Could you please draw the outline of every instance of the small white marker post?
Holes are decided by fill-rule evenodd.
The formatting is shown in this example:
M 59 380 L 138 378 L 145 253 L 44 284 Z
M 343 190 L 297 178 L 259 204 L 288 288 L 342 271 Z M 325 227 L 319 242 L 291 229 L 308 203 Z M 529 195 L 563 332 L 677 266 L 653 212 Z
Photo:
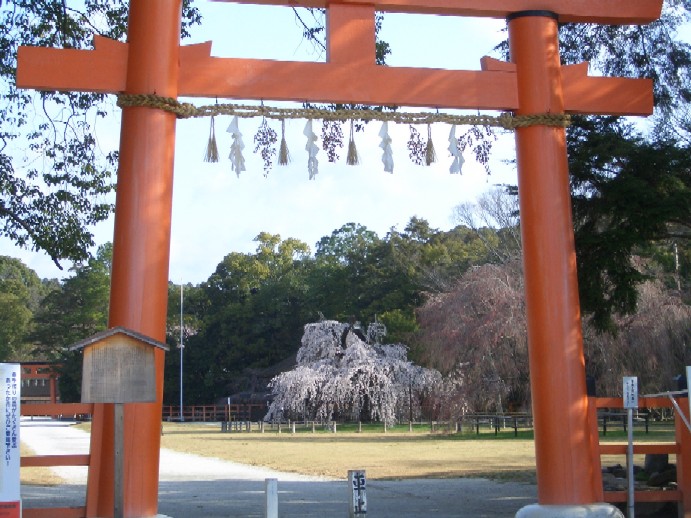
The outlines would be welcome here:
M 627 411 L 628 426 L 627 467 L 627 480 L 628 486 L 627 509 L 627 518 L 634 518 L 634 483 L 633 440 L 633 410 L 638 408 L 638 386 L 637 377 L 623 377 L 623 397 L 624 407 Z
M 350 491 L 349 518 L 365 518 L 367 511 L 366 484 L 366 475 L 364 470 L 348 470 L 348 480 Z
M 273 478 L 267 478 L 265 481 L 265 518 L 278 518 L 278 496 L 277 479 Z

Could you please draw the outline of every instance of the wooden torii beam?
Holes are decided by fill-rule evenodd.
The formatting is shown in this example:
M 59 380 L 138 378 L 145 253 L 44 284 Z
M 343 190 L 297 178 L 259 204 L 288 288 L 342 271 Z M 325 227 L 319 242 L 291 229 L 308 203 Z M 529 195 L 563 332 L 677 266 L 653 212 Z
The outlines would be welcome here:
M 310 63 L 210 57 L 210 43 L 180 47 L 181 0 L 131 0 L 127 44 L 96 37 L 94 50 L 19 48 L 17 86 L 48 90 L 77 90 L 134 94 L 262 99 L 507 110 L 523 115 L 552 113 L 649 114 L 652 110 L 652 88 L 649 80 L 589 77 L 586 64 L 564 67 L 559 64 L 557 22 L 586 22 L 606 24 L 635 24 L 651 22 L 660 16 L 662 0 L 300 0 L 299 6 L 327 8 L 327 63 Z M 516 131 L 531 376 L 540 505 L 570 509 L 602 501 L 602 489 L 593 486 L 596 448 L 589 428 L 564 129 L 534 125 Z M 165 338 L 175 126 L 175 115 L 148 107 L 123 108 L 116 208 L 113 265 L 109 326 L 125 326 L 160 341 Z M 484 59 L 481 72 L 376 66 L 375 62 L 374 11 L 502 18 L 508 21 L 512 63 Z M 164 357 L 157 357 L 158 403 L 130 405 L 126 408 L 125 517 L 156 516 Z M 110 405 L 97 405 L 93 422 L 87 498 L 87 516 L 113 516 L 113 414 Z M 298 5 L 289 0 L 247 0 L 254 4 Z

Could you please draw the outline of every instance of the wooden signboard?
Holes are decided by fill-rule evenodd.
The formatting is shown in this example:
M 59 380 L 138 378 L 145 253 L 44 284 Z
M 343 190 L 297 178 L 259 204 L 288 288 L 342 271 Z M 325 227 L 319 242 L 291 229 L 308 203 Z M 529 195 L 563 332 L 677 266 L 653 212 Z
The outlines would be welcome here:
M 82 403 L 117 403 L 154 402 L 156 397 L 154 352 L 156 348 L 168 350 L 166 345 L 130 330 L 118 326 L 95 335 L 70 347 L 71 350 L 83 349 Z

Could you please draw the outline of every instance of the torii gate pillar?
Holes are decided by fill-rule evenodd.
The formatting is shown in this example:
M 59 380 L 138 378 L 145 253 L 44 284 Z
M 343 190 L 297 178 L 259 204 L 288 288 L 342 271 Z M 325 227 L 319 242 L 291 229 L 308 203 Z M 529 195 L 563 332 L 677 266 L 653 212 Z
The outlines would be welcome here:
M 123 108 L 117 189 L 109 319 L 109 327 L 123 326 L 164 343 L 166 326 L 176 117 L 170 113 L 147 107 Z M 130 0 L 127 66 L 125 92 L 132 94 L 155 94 L 176 98 L 178 89 L 180 35 L 182 0 Z M 129 518 L 157 516 L 160 442 L 164 359 L 163 351 L 156 351 L 157 402 L 128 404 L 125 408 L 125 459 L 124 516 Z M 94 411 L 90 453 L 92 458 L 88 476 L 86 507 L 88 517 L 108 517 L 113 515 L 114 491 L 113 471 L 114 461 L 113 431 L 114 419 L 113 405 L 97 404 Z
M 528 506 L 519 513 L 520 517 L 539 516 L 591 516 L 599 508 L 611 513 L 616 509 L 607 505 L 593 507 L 602 491 L 595 487 L 594 464 L 591 454 L 594 446 L 590 433 L 577 279 L 576 260 L 571 209 L 565 129 L 540 125 L 516 129 L 517 160 L 532 400 L 534 422 L 539 506 Z M 528 11 L 513 14 L 508 17 L 511 60 L 516 64 L 520 115 L 547 113 L 564 113 L 564 105 L 558 39 L 557 15 L 546 11 Z

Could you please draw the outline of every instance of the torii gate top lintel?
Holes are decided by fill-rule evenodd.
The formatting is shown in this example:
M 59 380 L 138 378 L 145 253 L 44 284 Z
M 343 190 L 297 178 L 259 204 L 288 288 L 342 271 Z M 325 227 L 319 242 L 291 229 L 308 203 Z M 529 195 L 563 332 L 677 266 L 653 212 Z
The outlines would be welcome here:
M 282 61 L 211 56 L 211 42 L 180 47 L 177 96 L 196 97 L 368 104 L 513 111 L 518 109 L 515 64 L 486 59 L 482 63 L 482 71 L 472 71 L 378 66 L 375 62 L 375 10 L 412 13 L 431 13 L 459 16 L 509 17 L 517 12 L 546 11 L 556 14 L 560 21 L 582 21 L 613 24 L 647 23 L 659 17 L 663 0 L 383 0 L 304 0 L 299 6 L 327 8 L 327 63 Z M 96 37 L 95 50 L 56 49 L 20 47 L 17 85 L 25 88 L 96 91 L 107 93 L 125 93 L 129 55 L 128 44 Z M 586 64 L 562 66 L 565 112 L 616 115 L 648 115 L 653 109 L 652 86 L 648 79 L 588 77 Z M 263 5 L 296 5 L 293 0 L 232 0 L 236 3 Z M 618 92 L 614 103 L 613 92 Z
M 316 8 L 327 8 L 335 4 L 375 6 L 375 10 L 392 13 L 427 14 L 494 18 L 503 19 L 516 12 L 537 10 L 550 11 L 558 14 L 560 22 L 582 22 L 610 25 L 645 24 L 652 22 L 660 17 L 662 5 L 661 0 L 491 0 L 312 0 L 210 0 L 217 2 Z

